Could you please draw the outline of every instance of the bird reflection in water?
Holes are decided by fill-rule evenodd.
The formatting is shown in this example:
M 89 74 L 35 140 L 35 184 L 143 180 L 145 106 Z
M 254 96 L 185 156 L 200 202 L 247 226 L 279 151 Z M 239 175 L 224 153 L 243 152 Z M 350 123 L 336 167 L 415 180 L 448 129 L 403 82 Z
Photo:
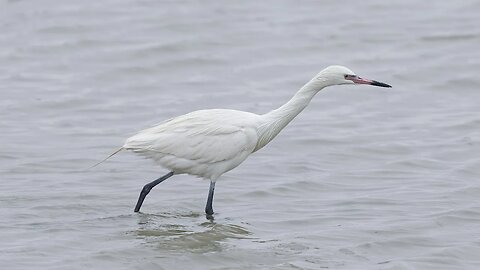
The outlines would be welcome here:
M 138 223 L 139 227 L 134 233 L 139 237 L 143 239 L 147 245 L 152 245 L 156 248 L 163 250 L 201 253 L 215 251 L 220 251 L 229 239 L 247 239 L 252 233 L 240 225 L 216 222 L 212 219 L 205 222 L 204 216 L 197 213 L 190 212 L 178 214 L 172 213 L 148 214 L 140 213 L 138 216 Z M 228 222 L 228 220 L 222 220 L 222 222 Z

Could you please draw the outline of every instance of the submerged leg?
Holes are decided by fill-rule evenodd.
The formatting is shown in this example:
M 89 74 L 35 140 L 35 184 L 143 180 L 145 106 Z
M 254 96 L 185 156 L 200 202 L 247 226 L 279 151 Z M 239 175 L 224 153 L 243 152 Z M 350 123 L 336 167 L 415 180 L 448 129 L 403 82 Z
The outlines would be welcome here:
M 213 211 L 212 203 L 213 205 L 213 199 L 215 187 L 215 183 L 214 181 L 210 181 L 210 185 L 208 197 L 206 206 L 205 211 L 207 215 L 207 216 L 211 216 L 214 212 Z
M 144 186 L 139 196 L 138 201 L 135 208 L 134 212 L 139 212 L 145 198 L 152 188 L 154 187 L 165 180 L 170 177 L 175 173 L 173 172 L 169 172 L 169 173 L 161 177 L 156 180 L 149 183 Z

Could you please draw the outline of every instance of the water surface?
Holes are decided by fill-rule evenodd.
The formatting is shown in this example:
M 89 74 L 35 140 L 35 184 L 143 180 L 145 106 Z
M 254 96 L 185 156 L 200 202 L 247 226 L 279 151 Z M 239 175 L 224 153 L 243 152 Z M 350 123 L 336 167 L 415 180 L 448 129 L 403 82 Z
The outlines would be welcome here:
M 241 1 L 227 4 L 216 1 L 44 1 L 0 1 L 0 171 L 0 260 L 3 269 L 478 269 L 480 265 L 480 106 L 479 1 L 420 2 L 416 1 L 317 1 Z M 320 92 L 309 107 L 268 146 L 250 157 L 244 164 L 223 176 L 216 186 L 214 222 L 206 220 L 203 211 L 209 183 L 189 176 L 175 176 L 154 189 L 146 199 L 141 213 L 132 213 L 141 186 L 167 172 L 153 163 L 125 151 L 92 170 L 83 170 L 110 154 L 135 132 L 170 117 L 205 108 L 228 108 L 263 113 L 279 106 L 316 73 L 330 64 L 344 64 L 360 75 L 392 84 L 392 89 L 369 87 L 333 87 Z

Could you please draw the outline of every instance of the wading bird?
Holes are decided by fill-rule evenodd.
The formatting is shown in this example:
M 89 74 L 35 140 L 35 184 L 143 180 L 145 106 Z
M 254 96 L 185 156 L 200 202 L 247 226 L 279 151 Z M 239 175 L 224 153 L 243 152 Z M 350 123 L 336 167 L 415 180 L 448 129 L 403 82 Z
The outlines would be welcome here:
M 262 115 L 237 110 L 221 109 L 200 110 L 170 119 L 150 128 L 146 129 L 127 139 L 124 145 L 107 159 L 122 150 L 129 150 L 154 160 L 170 172 L 154 181 L 147 184 L 142 189 L 136 205 L 134 211 L 139 212 L 145 198 L 152 188 L 175 174 L 185 174 L 194 175 L 211 181 L 205 210 L 207 217 L 211 217 L 213 213 L 212 205 L 216 180 L 224 173 L 231 170 L 240 164 L 251 154 L 259 150 L 267 144 L 291 121 L 308 105 L 311 100 L 319 91 L 328 86 L 350 84 L 365 84 L 383 87 L 391 87 L 390 85 L 376 81 L 362 78 L 346 67 L 334 65 L 326 68 L 319 73 L 306 84 L 286 103 L 279 108 Z

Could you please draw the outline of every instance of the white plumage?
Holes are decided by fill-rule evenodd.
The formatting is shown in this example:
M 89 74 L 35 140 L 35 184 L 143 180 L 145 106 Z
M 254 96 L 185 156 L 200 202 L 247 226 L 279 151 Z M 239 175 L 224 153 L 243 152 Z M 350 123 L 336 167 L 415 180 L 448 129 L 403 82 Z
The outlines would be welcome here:
M 198 176 L 215 181 L 221 174 L 238 166 L 254 150 L 258 140 L 258 127 L 261 120 L 259 116 L 251 113 L 232 110 L 216 109 L 212 110 L 202 110 L 189 113 L 166 121 L 158 125 L 142 131 L 132 137 L 128 138 L 123 148 L 130 150 L 152 159 L 176 174 L 185 173 Z
M 242 111 L 222 109 L 202 110 L 193 112 L 167 120 L 153 127 L 146 129 L 127 139 L 122 149 L 131 150 L 139 154 L 152 159 L 171 172 L 170 173 L 144 186 L 134 211 L 139 211 L 145 197 L 153 187 L 174 174 L 188 174 L 198 176 L 210 180 L 210 189 L 206 209 L 207 216 L 213 214 L 212 202 L 216 180 L 224 173 L 238 166 L 252 153 L 258 150 L 267 144 L 296 116 L 305 108 L 316 93 L 327 86 L 345 84 L 367 84 L 385 87 L 392 87 L 386 84 L 375 81 L 360 78 L 347 68 L 340 66 L 330 66 L 323 70 L 299 90 L 289 101 L 279 108 L 266 114 L 260 115 Z

